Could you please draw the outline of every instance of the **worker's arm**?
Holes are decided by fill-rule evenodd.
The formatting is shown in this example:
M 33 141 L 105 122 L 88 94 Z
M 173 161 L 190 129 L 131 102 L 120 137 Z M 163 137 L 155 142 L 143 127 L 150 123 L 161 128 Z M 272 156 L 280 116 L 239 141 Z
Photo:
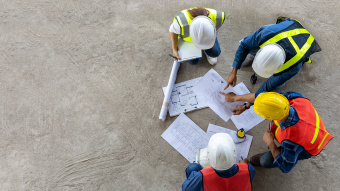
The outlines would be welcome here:
M 255 93 L 255 97 L 257 97 L 260 93 L 267 92 L 276 91 L 276 88 L 286 82 L 297 74 L 301 69 L 303 65 L 303 62 L 301 62 L 294 66 L 287 71 L 284 71 L 284 72 L 277 75 L 273 75 L 266 80 Z
M 192 190 L 203 191 L 203 174 L 199 171 L 203 168 L 198 164 L 192 163 L 186 168 L 187 178 L 182 185 L 182 191 L 190 191 Z M 188 169 L 189 167 L 190 165 L 190 169 Z M 198 167 L 200 168 L 197 168 Z M 188 174 L 189 173 L 191 174 Z
M 181 59 L 178 54 L 178 49 L 177 44 L 178 34 L 171 32 L 169 32 L 170 37 L 171 41 L 173 56 L 177 58 L 178 60 L 182 60 Z M 177 61 L 175 58 L 174 61 Z
M 299 159 L 306 159 L 311 157 L 312 155 L 309 154 L 302 146 L 292 142 L 288 140 L 284 140 L 281 144 L 280 152 L 274 159 L 273 165 L 278 167 L 283 173 L 287 173 L 291 171 L 295 166 L 297 163 Z
M 220 92 L 220 94 L 224 95 L 225 96 L 225 100 L 228 102 L 232 102 L 239 101 L 249 102 L 253 103 L 255 100 L 255 93 L 244 94 L 242 95 L 237 95 L 234 93 L 233 92 L 227 93 Z
M 255 49 L 259 49 L 259 42 L 260 38 L 259 37 L 261 33 L 263 27 L 251 35 L 246 37 L 239 42 L 239 46 L 235 54 L 235 58 L 232 67 L 234 68 L 233 69 L 229 76 L 227 80 L 227 84 L 225 88 L 225 89 L 229 87 L 229 85 L 234 86 L 236 85 L 237 77 L 237 70 L 241 68 L 241 66 L 247 55 L 251 50 Z
M 274 141 L 274 137 L 271 132 L 270 130 L 267 130 L 264 135 L 263 138 L 264 141 L 268 146 L 272 154 L 274 159 L 275 159 L 277 155 L 281 153 L 280 149 L 277 147 Z
M 224 90 L 228 88 L 229 86 L 230 85 L 234 87 L 236 85 L 237 77 L 237 70 L 238 70 L 237 68 L 233 68 L 233 69 L 227 80 L 227 85 L 224 89 Z

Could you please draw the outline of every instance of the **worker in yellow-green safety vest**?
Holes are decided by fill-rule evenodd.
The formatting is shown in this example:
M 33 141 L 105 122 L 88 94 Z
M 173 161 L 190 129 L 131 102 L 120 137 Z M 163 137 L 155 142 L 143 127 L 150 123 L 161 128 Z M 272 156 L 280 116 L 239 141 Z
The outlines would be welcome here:
M 179 37 L 185 41 L 193 42 L 198 49 L 204 50 L 208 61 L 211 65 L 215 65 L 217 62 L 217 58 L 221 52 L 220 47 L 218 41 L 216 37 L 225 19 L 225 13 L 223 12 L 208 8 L 194 7 L 195 8 L 186 9 L 179 12 L 175 17 L 169 29 L 169 31 L 174 59 L 176 61 L 181 59 L 178 53 L 177 41 Z M 197 64 L 199 59 L 187 60 L 191 64 Z
M 255 93 L 251 93 L 242 95 L 236 95 L 232 93 L 225 94 L 221 92 L 225 97 L 225 101 L 230 102 L 239 101 L 250 102 L 235 109 L 233 114 L 239 114 L 249 108 L 259 94 L 263 92 L 277 91 L 283 87 L 287 81 L 297 74 L 301 69 L 304 63 L 311 63 L 310 55 L 321 50 L 318 44 L 314 38 L 298 20 L 283 17 L 279 17 L 276 24 L 266 25 L 257 30 L 255 33 L 242 39 L 236 52 L 233 64 L 233 69 L 227 80 L 227 84 L 226 89 L 230 85 L 235 87 L 237 78 L 237 71 L 242 66 L 249 66 L 251 65 L 256 74 L 264 78 L 268 78 Z M 254 84 L 256 81 L 256 77 L 254 73 L 252 80 Z

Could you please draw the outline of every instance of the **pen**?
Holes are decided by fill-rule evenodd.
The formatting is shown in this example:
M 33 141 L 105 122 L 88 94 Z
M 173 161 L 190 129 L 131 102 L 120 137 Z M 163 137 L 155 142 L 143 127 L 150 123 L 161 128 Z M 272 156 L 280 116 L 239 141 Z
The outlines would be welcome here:
M 269 121 L 268 131 L 271 132 L 271 128 L 273 121 L 271 121 L 270 123 Z M 268 148 L 269 150 L 269 145 Z
M 241 155 L 241 160 L 243 160 L 243 157 Z
M 177 60 L 179 59 L 173 56 L 174 55 L 169 54 L 169 56 Z

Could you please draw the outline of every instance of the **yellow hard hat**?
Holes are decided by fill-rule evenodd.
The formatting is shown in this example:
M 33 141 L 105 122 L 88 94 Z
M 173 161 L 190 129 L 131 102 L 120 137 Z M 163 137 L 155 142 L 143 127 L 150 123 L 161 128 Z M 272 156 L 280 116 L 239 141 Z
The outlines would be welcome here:
M 278 93 L 274 92 L 266 92 L 258 95 L 255 100 L 254 105 L 254 111 L 259 115 L 267 119 L 272 120 L 281 120 L 285 118 L 288 115 L 290 106 L 288 99 L 284 96 Z

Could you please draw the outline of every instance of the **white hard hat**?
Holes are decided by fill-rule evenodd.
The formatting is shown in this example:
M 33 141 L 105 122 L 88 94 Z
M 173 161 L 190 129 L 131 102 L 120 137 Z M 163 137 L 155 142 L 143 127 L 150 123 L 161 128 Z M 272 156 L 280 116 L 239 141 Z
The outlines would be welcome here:
M 196 162 L 200 164 L 203 168 L 204 167 L 209 164 L 209 161 L 207 152 L 207 148 L 201 148 L 203 149 L 199 149 L 197 152 L 196 157 Z
M 230 168 L 235 164 L 236 158 L 236 150 L 234 142 L 230 135 L 226 133 L 216 133 L 210 138 L 207 149 L 207 153 L 209 162 L 212 167 L 217 170 L 226 170 Z
M 279 70 L 284 63 L 285 61 L 285 57 L 286 57 L 284 49 L 279 45 L 275 43 L 269 43 L 262 47 L 257 53 L 254 59 L 252 66 L 253 70 L 260 76 L 266 78 L 268 78 Z
M 190 35 L 192 40 L 196 47 L 201 49 L 204 50 L 212 48 L 215 43 L 216 35 L 216 29 L 215 25 L 211 19 L 209 17 L 205 16 L 196 16 L 192 21 L 190 25 Z

